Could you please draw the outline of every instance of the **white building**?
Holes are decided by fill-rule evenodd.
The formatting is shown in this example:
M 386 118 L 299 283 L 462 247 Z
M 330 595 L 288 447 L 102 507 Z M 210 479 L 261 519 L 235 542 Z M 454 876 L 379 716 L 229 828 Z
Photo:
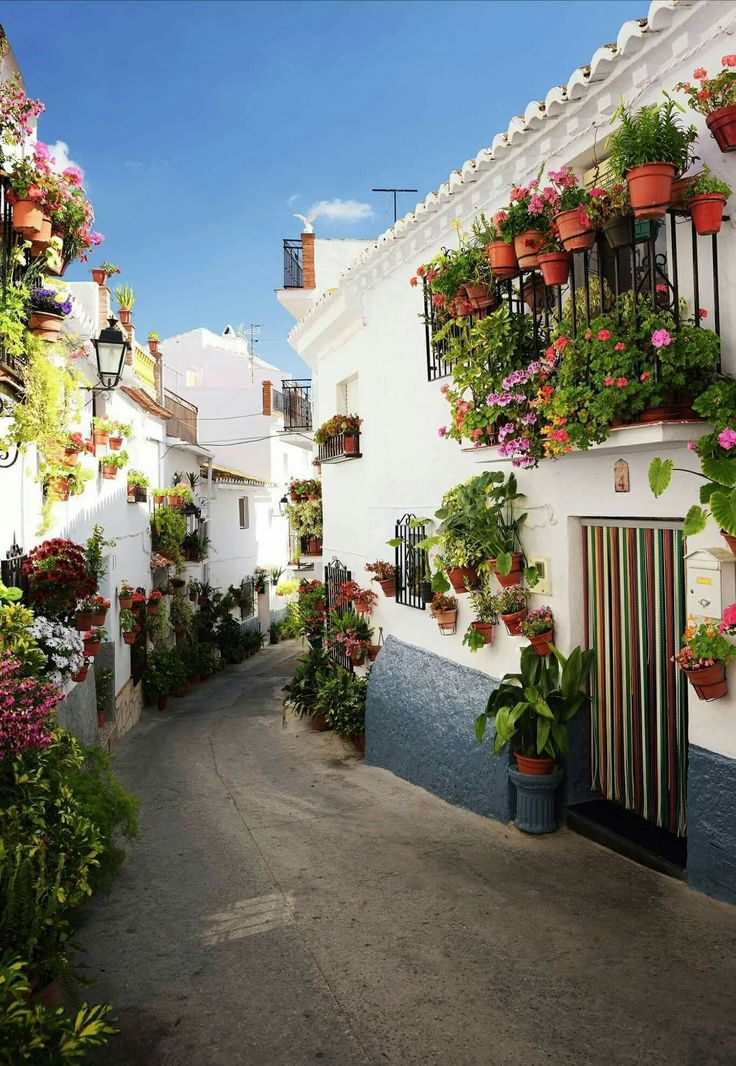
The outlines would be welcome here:
M 324 560 L 339 559 L 361 584 L 368 584 L 364 563 L 393 557 L 386 545 L 402 515 L 433 515 L 445 490 L 483 470 L 511 470 L 495 448 L 462 448 L 437 434 L 449 418 L 441 371 L 428 373 L 433 356 L 424 334 L 422 292 L 408 284 L 418 265 L 456 242 L 454 220 L 466 233 L 481 210 L 489 217 L 507 203 L 510 187 L 567 163 L 583 176 L 605 155 L 605 141 L 620 98 L 639 106 L 654 102 L 701 64 L 713 73 L 733 46 L 736 4 L 655 0 L 646 20 L 625 23 L 613 45 L 604 45 L 561 86 L 552 88 L 544 101 L 534 101 L 475 156 L 376 241 L 363 247 L 338 280 L 320 285 L 319 250 L 331 244 L 303 233 L 304 249 L 316 245 L 316 280 L 297 296 L 288 284 L 278 297 L 298 318 L 289 342 L 312 369 L 315 385 L 315 426 L 336 413 L 358 413 L 363 420 L 359 458 L 323 465 Z M 370 675 L 366 757 L 455 802 L 506 821 L 513 813 L 513 799 L 500 758 L 490 763 L 475 741 L 472 727 L 494 680 L 518 667 L 520 641 L 498 628 L 495 642 L 474 656 L 460 642 L 473 615 L 467 597 L 462 595 L 456 636 L 442 636 L 426 611 L 380 597 L 373 621 L 391 637 Z M 647 470 L 653 455 L 673 458 L 675 466 L 694 469 L 698 464 L 685 444 L 704 429 L 680 422 L 615 429 L 603 445 L 517 472 L 529 517 L 523 539 L 525 553 L 546 562 L 546 582 L 531 598 L 531 607 L 548 603 L 554 610 L 556 644 L 564 651 L 586 643 L 583 531 L 592 526 L 681 530 L 684 514 L 697 497 L 693 478 L 677 473 L 669 491 L 656 500 L 648 489 Z M 700 702 L 690 690 L 682 745 L 690 767 L 687 783 L 664 767 L 663 802 L 687 785 L 687 878 L 692 885 L 723 898 L 736 898 L 736 694 L 712 703 Z M 727 296 L 736 281 L 736 250 L 732 220 L 717 238 L 723 371 L 736 372 L 736 308 Z M 594 800 L 588 758 L 590 720 L 576 724 L 564 795 L 566 805 Z M 715 613 L 734 599 L 734 563 L 712 523 L 705 534 L 688 541 L 687 550 L 716 549 L 712 564 L 723 589 Z M 657 249 L 680 270 L 681 296 L 692 289 L 692 251 L 688 233 L 680 228 L 677 252 L 672 245 L 673 226 L 664 230 Z M 736 185 L 733 156 L 720 154 L 701 117 L 688 110 L 686 121 L 699 125 L 698 155 L 720 176 Z M 702 237 L 700 306 L 713 309 L 714 299 L 706 239 Z M 628 463 L 629 492 L 617 491 L 617 460 Z M 690 561 L 686 574 L 691 585 L 697 580 Z M 626 804 L 641 814 L 640 802 Z

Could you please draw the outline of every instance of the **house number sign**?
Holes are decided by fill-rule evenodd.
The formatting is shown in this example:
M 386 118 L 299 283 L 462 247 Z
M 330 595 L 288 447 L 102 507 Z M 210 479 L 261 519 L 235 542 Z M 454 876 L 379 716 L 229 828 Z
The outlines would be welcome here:
M 618 493 L 630 491 L 630 480 L 628 463 L 625 460 L 621 459 L 615 463 L 614 470 L 614 477 L 615 491 Z

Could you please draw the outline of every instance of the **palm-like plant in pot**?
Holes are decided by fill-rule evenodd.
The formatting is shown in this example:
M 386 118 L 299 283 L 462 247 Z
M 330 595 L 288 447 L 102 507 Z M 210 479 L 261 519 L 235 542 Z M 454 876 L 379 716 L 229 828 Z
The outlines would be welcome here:
M 633 112 L 626 107 L 622 101 L 611 121 L 620 120 L 620 125 L 609 139 L 609 165 L 614 176 L 627 182 L 634 216 L 638 219 L 655 219 L 663 217 L 671 202 L 673 181 L 676 177 L 685 173 L 693 159 L 693 147 L 698 135 L 694 125 L 684 126 L 679 114 L 685 110 L 665 92 L 665 102 L 644 106 Z
M 594 651 L 576 648 L 567 658 L 554 647 L 552 658 L 540 658 L 531 646 L 521 652 L 520 672 L 505 674 L 499 686 L 490 696 L 485 709 L 476 719 L 475 730 L 478 742 L 483 743 L 490 719 L 494 720 L 493 755 L 499 754 L 507 745 L 514 753 L 518 769 L 509 768 L 509 775 L 517 787 L 516 827 L 528 832 L 548 832 L 554 829 L 554 792 L 562 777 L 562 770 L 556 767 L 557 757 L 568 753 L 567 723 L 589 704 L 590 697 L 582 690 L 594 660 Z
M 498 621 L 496 602 L 496 596 L 490 588 L 485 585 L 470 593 L 469 599 L 476 617 L 470 624 L 463 638 L 463 643 L 474 653 L 493 642 L 495 625 Z

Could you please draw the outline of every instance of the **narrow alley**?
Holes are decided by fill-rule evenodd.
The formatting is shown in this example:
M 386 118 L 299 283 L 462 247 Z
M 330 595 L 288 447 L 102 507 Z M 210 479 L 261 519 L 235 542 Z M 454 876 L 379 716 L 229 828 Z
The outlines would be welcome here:
M 80 936 L 96 997 L 113 1002 L 120 1034 L 96 1061 L 143 1066 L 300 1066 L 307 1063 L 473 1066 L 480 1064 L 732 1063 L 736 1026 L 732 992 L 736 978 L 736 911 L 565 831 L 538 839 L 455 808 L 380 769 L 372 768 L 334 735 L 314 732 L 309 721 L 282 721 L 281 687 L 291 675 L 298 646 L 288 641 L 216 676 L 162 713 L 151 709 L 117 748 L 115 764 L 127 786 L 142 799 L 140 838 L 133 846 L 109 897 L 97 897 Z

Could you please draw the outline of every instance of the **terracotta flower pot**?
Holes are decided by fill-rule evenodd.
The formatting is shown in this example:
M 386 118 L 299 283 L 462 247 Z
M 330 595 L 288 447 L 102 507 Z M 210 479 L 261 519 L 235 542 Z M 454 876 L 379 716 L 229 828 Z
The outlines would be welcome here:
M 366 653 L 365 649 L 361 649 L 360 651 L 356 651 L 351 654 L 350 658 L 353 665 L 358 666 L 362 666 L 365 661 Z
M 65 448 L 65 465 L 72 466 L 77 465 L 78 461 L 78 452 L 74 449 L 69 448 Z
M 448 631 L 455 628 L 458 611 L 456 609 L 447 611 L 435 613 L 434 618 L 441 630 Z
M 571 254 L 567 251 L 542 253 L 538 257 L 539 265 L 546 286 L 563 285 L 567 283 L 569 277 L 572 260 Z
M 154 494 L 154 502 L 158 505 L 164 504 L 163 503 L 166 498 L 165 495 L 156 493 L 158 494 Z
M 492 276 L 502 279 L 512 278 L 518 273 L 519 269 L 516 253 L 513 244 L 507 244 L 504 240 L 488 243 L 486 250 L 486 254 L 490 264 Z
M 588 250 L 594 246 L 596 237 L 595 231 L 581 221 L 578 207 L 557 214 L 554 220 L 558 227 L 560 239 L 566 251 L 575 252 Z
M 528 612 L 526 608 L 521 611 L 508 614 L 502 614 L 500 616 L 506 627 L 508 634 L 512 636 L 521 636 L 521 631 L 520 627 L 522 622 L 527 616 Z
M 378 582 L 384 594 L 388 598 L 395 598 L 396 594 L 396 577 L 386 578 Z
M 114 466 L 108 465 L 103 462 L 101 465 L 101 470 L 103 479 L 107 479 L 111 480 L 117 478 L 118 468 Z
M 317 556 L 322 554 L 322 538 L 310 537 L 307 542 L 307 549 L 305 554 L 311 556 Z
M 92 639 L 84 639 L 84 654 L 87 656 L 92 658 L 96 657 L 100 647 L 100 640 L 96 638 Z
M 133 596 L 124 596 L 118 595 L 119 604 L 121 609 L 130 610 L 132 609 L 133 601 Z
M 477 589 L 478 585 L 478 574 L 474 567 L 466 566 L 464 567 L 453 567 L 447 569 L 447 574 L 453 588 L 456 593 L 462 593 L 467 592 L 466 581 L 471 591 Z
M 119 436 L 110 436 L 108 440 L 109 449 L 117 451 L 122 447 L 123 438 Z
M 89 630 L 93 623 L 93 614 L 89 611 L 82 612 L 77 612 L 75 619 L 75 629 L 80 632 L 85 632 Z
M 184 496 L 177 494 L 169 494 L 167 497 L 167 502 L 169 506 L 173 507 L 177 507 L 182 505 L 184 501 Z
M 515 754 L 518 769 L 522 773 L 539 776 L 552 774 L 555 766 L 555 760 L 550 757 L 531 757 L 525 756 L 518 750 Z
M 149 339 L 148 342 L 149 350 L 152 355 L 158 354 L 159 348 L 159 340 L 153 340 Z
M 716 141 L 719 148 L 724 153 L 736 150 L 736 106 L 729 106 L 715 111 L 706 117 L 706 123 Z
M 123 640 L 126 645 L 131 645 L 135 644 L 137 639 L 137 635 L 135 631 L 131 631 L 123 633 Z
M 93 614 L 92 617 L 91 625 L 98 627 L 103 626 L 106 618 L 107 610 L 101 610 Z
M 493 643 L 495 629 L 495 625 L 492 623 L 482 622 L 478 620 L 471 622 L 471 627 L 482 636 L 485 644 L 488 645 Z
M 70 493 L 70 481 L 68 477 L 60 476 L 49 478 L 46 484 L 49 491 L 58 501 L 68 501 Z
M 188 595 L 190 602 L 194 603 L 197 599 L 197 594 L 194 592 L 190 592 Z
M 158 697 L 157 702 L 157 708 L 160 712 L 166 710 L 168 702 L 168 695 L 163 695 Z
M 43 209 L 36 200 L 17 200 L 13 206 L 13 230 L 21 233 L 29 239 L 35 239 L 43 224 Z
M 711 666 L 693 670 L 684 669 L 684 672 L 689 682 L 700 700 L 711 701 L 724 697 L 727 693 L 728 688 L 724 662 L 716 662 Z
M 481 284 L 465 284 L 462 288 L 464 289 L 467 299 L 472 305 L 474 312 L 485 312 L 496 307 L 498 302 L 495 294 L 488 286 Z
M 666 213 L 671 201 L 672 189 L 676 169 L 673 164 L 653 162 L 633 168 L 626 173 L 626 177 L 632 209 L 636 219 L 657 219 L 663 217 Z
M 311 717 L 312 725 L 315 731 L 326 731 L 328 728 L 323 712 L 317 712 Z
M 550 654 L 550 646 L 554 638 L 554 630 L 552 629 L 540 634 L 527 637 L 539 656 L 544 657 Z
M 374 662 L 377 656 L 381 649 L 381 645 L 375 644 L 377 645 L 371 645 L 367 651 L 367 657 L 370 662 Z
M 109 433 L 105 431 L 94 429 L 92 435 L 94 447 L 103 446 L 107 446 L 109 438 Z
M 151 616 L 155 615 L 157 608 L 157 604 L 147 604 L 146 609 L 148 615 Z
M 695 228 L 698 235 L 711 235 L 719 232 L 721 228 L 723 208 L 727 199 L 724 195 L 717 193 L 708 193 L 693 197 L 687 205 L 692 217 Z
M 512 564 L 510 572 L 504 576 L 498 572 L 496 559 L 490 560 L 494 572 L 500 584 L 505 588 L 518 586 L 521 584 L 523 576 L 521 563 L 522 557 L 521 553 L 514 553 L 512 557 Z
M 100 286 L 104 286 L 107 280 L 105 272 L 99 268 L 92 268 L 91 273 L 93 280 Z
M 736 555 L 736 537 L 726 532 L 725 530 L 721 529 L 720 531 L 721 535 L 726 542 L 733 555 Z
M 119 308 L 118 311 L 118 319 L 122 325 L 130 325 L 131 320 L 132 310 L 131 309 Z
M 538 254 L 544 243 L 544 234 L 539 229 L 531 228 L 514 237 L 514 248 L 520 270 L 527 270 L 536 269 L 538 265 Z
M 30 317 L 29 326 L 30 332 L 34 335 L 48 342 L 53 342 L 58 339 L 63 318 L 62 314 L 58 314 L 37 310 L 33 310 Z
M 52 233 L 51 217 L 44 214 L 42 217 L 41 227 L 31 242 L 31 253 L 35 256 L 39 255 L 46 251 L 51 239 Z
M 359 448 L 359 434 L 345 434 L 343 439 L 344 443 L 344 454 L 349 455 L 358 454 Z
M 97 712 L 97 718 L 98 728 L 104 727 L 105 723 L 105 714 L 104 710 Z
M 370 605 L 365 602 L 354 602 L 354 609 L 357 614 L 366 614 L 370 613 Z
M 363 753 L 365 752 L 365 733 L 361 733 L 353 738 L 353 743 L 357 751 Z
M 71 680 L 76 683 L 82 683 L 87 677 L 89 668 L 89 664 L 85 662 L 84 666 L 79 669 L 76 673 L 71 676 Z

